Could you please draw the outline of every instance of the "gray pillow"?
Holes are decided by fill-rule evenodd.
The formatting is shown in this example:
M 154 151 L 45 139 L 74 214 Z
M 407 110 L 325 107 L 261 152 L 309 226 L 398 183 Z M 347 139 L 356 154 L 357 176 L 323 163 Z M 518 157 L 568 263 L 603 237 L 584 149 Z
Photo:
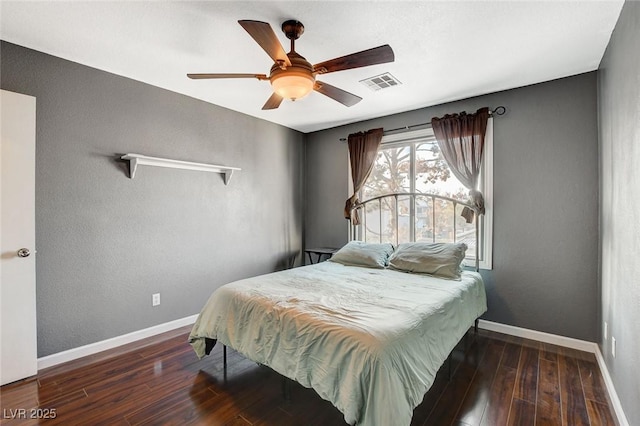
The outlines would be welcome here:
M 375 268 L 384 268 L 387 266 L 389 257 L 393 251 L 393 246 L 390 244 L 381 244 L 367 243 L 360 241 L 351 241 L 335 253 L 330 260 L 335 262 L 350 266 L 361 266 Z
M 396 270 L 408 272 L 429 274 L 440 277 L 452 279 L 460 279 L 461 263 L 464 259 L 467 247 L 465 243 L 404 243 L 399 245 L 389 259 L 389 267 Z

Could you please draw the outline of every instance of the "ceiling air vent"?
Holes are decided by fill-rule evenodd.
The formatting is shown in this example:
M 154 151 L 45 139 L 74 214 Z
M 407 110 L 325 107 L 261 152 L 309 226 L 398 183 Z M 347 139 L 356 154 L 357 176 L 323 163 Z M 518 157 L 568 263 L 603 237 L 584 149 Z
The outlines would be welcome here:
M 385 73 L 359 81 L 371 90 L 376 91 L 400 85 L 402 83 L 389 73 Z

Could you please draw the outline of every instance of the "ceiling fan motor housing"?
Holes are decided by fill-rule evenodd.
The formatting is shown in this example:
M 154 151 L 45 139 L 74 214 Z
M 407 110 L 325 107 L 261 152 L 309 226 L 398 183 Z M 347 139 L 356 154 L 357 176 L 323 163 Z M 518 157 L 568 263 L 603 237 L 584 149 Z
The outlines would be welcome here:
M 271 68 L 269 79 L 273 89 L 276 93 L 284 98 L 294 100 L 302 98 L 312 91 L 315 83 L 315 77 L 312 66 L 306 59 L 295 52 L 289 52 L 287 55 L 291 63 L 290 67 L 282 67 L 279 63 L 274 64 Z

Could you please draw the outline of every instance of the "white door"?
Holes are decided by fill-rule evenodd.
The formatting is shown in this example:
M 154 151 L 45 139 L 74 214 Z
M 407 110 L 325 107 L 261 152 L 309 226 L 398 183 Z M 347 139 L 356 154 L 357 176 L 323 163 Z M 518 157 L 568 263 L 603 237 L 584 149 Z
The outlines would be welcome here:
M 37 374 L 37 340 L 36 309 L 35 264 L 35 118 L 36 98 L 2 90 L 0 94 L 0 126 L 1 130 L 0 171 L 0 252 L 1 256 L 0 269 L 0 386 L 8 383 Z

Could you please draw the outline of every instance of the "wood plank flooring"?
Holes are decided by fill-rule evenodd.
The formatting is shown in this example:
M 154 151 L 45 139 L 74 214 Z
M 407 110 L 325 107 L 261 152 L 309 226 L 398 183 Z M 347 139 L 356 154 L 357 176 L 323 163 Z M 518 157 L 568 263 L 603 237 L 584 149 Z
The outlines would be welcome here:
M 1 425 L 186 425 L 190 424 L 242 426 L 251 425 L 345 425 L 342 414 L 313 391 L 292 382 L 290 400 L 283 399 L 282 387 L 284 379 L 269 369 L 258 365 L 229 349 L 227 370 L 223 368 L 221 347 L 217 346 L 209 357 L 199 361 L 186 341 L 190 327 L 183 328 L 42 371 L 34 378 L 0 387 Z M 451 380 L 445 363 L 422 403 L 414 410 L 412 425 L 498 426 L 503 425 L 616 425 L 595 355 L 481 330 L 476 336 L 471 330 L 453 353 Z

